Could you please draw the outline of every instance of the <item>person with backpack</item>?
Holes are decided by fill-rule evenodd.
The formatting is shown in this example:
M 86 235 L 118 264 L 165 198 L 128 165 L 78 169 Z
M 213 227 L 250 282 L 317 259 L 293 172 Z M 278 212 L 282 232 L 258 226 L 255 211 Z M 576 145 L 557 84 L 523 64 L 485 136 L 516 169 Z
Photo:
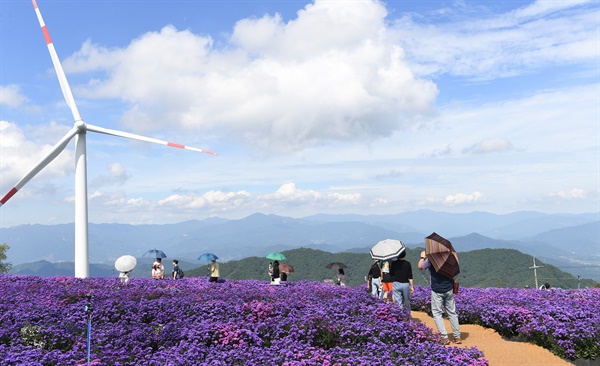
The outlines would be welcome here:
M 173 260 L 173 267 L 174 265 L 173 272 L 173 279 L 182 279 L 184 276 L 183 270 L 181 270 L 178 264 L 178 260 L 174 259 L 176 260 Z
M 379 260 L 375 259 L 373 264 L 370 269 L 368 273 L 369 286 L 370 292 L 373 296 L 379 298 L 383 298 L 383 292 L 381 278 L 381 269 L 379 265 Z

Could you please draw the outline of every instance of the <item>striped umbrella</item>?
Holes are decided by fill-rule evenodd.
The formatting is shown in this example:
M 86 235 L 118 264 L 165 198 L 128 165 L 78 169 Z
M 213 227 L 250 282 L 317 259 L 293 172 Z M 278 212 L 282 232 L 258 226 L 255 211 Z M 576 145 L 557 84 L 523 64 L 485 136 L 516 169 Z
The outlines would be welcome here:
M 426 249 L 425 252 L 427 257 L 437 272 L 449 278 L 453 278 L 460 273 L 458 256 L 450 241 L 446 239 L 434 232 L 431 235 L 425 238 Z

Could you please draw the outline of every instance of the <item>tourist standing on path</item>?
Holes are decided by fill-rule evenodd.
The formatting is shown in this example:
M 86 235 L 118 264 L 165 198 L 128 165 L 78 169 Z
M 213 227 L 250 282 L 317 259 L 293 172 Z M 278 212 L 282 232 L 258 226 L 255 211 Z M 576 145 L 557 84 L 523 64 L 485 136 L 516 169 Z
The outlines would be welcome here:
M 425 251 L 421 251 L 418 267 L 421 271 L 429 267 L 431 278 L 431 307 L 434 321 L 438 330 L 442 336 L 445 344 L 450 344 L 442 316 L 445 308 L 452 328 L 455 344 L 462 344 L 459 324 L 454 297 L 453 288 L 454 284 L 452 279 L 436 272 L 433 266 L 426 257 Z
M 390 274 L 393 280 L 393 295 L 395 300 L 399 306 L 404 308 L 410 314 L 411 309 L 410 300 L 410 294 L 414 292 L 412 268 L 411 263 L 405 260 L 406 254 L 406 250 L 399 255 L 397 260 L 391 263 L 390 270 Z
M 164 275 L 165 271 L 164 265 L 162 263 L 162 258 L 156 258 L 155 262 L 153 264 L 153 268 L 154 266 L 154 265 L 158 265 L 158 266 L 160 273 L 160 279 L 164 279 Z
M 271 280 L 271 284 L 280 284 L 280 274 L 279 263 L 278 261 L 274 261 L 273 263 L 272 276 Z
M 172 261 L 174 268 L 173 266 L 172 278 L 175 279 L 179 279 L 181 278 L 180 273 L 180 269 L 178 264 L 178 260 L 174 259 L 173 262 Z
M 379 266 L 379 260 L 376 259 L 370 269 L 368 273 L 368 278 L 370 282 L 370 290 L 372 295 L 378 298 L 382 298 L 383 294 L 383 289 L 382 291 L 380 276 L 381 278 L 381 269 Z
M 211 263 L 209 266 L 210 277 L 209 282 L 218 282 L 218 279 L 220 275 L 219 270 L 219 264 L 214 258 L 212 261 L 211 259 Z
M 343 269 L 341 268 L 339 268 L 338 271 L 337 278 L 336 276 L 337 284 L 341 286 L 345 286 L 345 274 Z
M 151 274 L 152 278 L 158 280 L 162 279 L 159 264 L 155 262 L 153 265 Z

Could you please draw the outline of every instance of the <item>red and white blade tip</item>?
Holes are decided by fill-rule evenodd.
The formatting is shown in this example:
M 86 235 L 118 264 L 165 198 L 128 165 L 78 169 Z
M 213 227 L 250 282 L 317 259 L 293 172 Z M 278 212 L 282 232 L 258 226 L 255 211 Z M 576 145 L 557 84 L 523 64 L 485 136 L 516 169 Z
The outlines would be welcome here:
M 13 187 L 0 201 L 0 206 L 1 206 L 7 202 L 13 195 L 17 193 L 18 189 L 15 187 Z
M 210 151 L 202 149 L 191 147 L 184 145 L 176 143 L 171 142 L 167 142 L 167 146 L 178 148 L 195 151 L 213 155 L 218 155 L 217 153 Z

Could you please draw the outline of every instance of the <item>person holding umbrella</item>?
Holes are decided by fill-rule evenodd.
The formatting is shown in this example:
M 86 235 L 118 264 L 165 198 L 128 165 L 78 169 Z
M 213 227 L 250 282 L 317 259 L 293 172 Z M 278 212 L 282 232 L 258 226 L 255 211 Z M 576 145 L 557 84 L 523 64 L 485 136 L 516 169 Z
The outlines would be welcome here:
M 438 272 L 434 267 L 426 256 L 426 252 L 422 251 L 420 255 L 420 259 L 418 263 L 419 270 L 429 269 L 431 278 L 431 306 L 433 318 L 437 328 L 443 338 L 444 344 L 450 343 L 442 315 L 445 308 L 452 328 L 455 344 L 461 344 L 461 337 L 460 328 L 453 291 L 454 283 L 452 279 Z
M 337 277 L 336 276 L 337 283 L 338 285 L 342 286 L 346 286 L 345 281 L 345 276 L 344 269 L 339 267 Z
M 280 284 L 281 279 L 280 278 L 280 274 L 279 261 L 275 260 L 273 263 L 273 267 L 271 284 Z
M 209 266 L 210 277 L 209 282 L 218 282 L 219 274 L 220 276 L 219 269 L 219 263 L 215 261 L 217 260 L 212 258 L 211 263 Z
M 384 302 L 390 302 L 394 301 L 393 294 L 393 279 L 390 273 L 390 264 L 389 260 L 399 258 L 397 257 L 407 249 L 400 240 L 392 239 L 386 239 L 378 242 L 370 251 L 372 259 L 376 259 L 382 261 L 380 282 L 381 280 L 383 291 L 383 298 Z M 392 293 L 392 299 L 387 298 Z

